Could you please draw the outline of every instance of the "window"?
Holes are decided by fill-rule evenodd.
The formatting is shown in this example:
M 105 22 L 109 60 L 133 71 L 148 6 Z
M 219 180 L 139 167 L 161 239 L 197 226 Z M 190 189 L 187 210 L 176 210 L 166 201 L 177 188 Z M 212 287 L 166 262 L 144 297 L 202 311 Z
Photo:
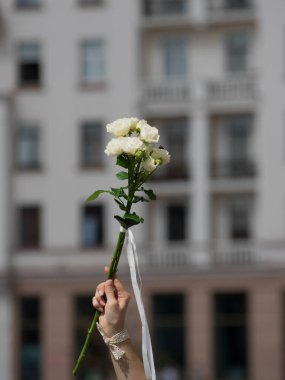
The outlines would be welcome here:
M 20 248 L 39 248 L 41 239 L 40 232 L 40 208 L 37 206 L 24 206 L 19 209 L 19 242 Z
M 18 82 L 20 86 L 36 86 L 40 85 L 41 79 L 41 49 L 39 43 L 28 42 L 26 43 L 21 43 L 18 47 Z
M 168 205 L 167 208 L 167 236 L 168 240 L 173 241 L 182 241 L 186 239 L 186 235 L 187 233 L 186 229 L 187 219 L 187 209 L 185 205 L 181 205 L 177 204 L 179 205 Z
M 156 172 L 152 178 L 152 180 L 159 179 L 187 179 L 190 175 L 189 154 L 188 127 L 188 122 L 187 118 L 183 118 L 164 119 L 158 120 L 154 120 L 152 124 L 157 125 L 160 131 L 161 139 L 160 138 L 161 143 L 171 154 L 176 159 L 171 160 L 169 164 L 162 167 Z
M 79 1 L 79 5 L 84 6 L 99 6 L 103 5 L 104 1 L 105 0 L 77 0 Z
M 229 163 L 229 172 L 228 174 L 232 177 L 249 177 L 254 175 L 254 165 L 252 160 L 250 157 L 250 150 L 249 152 L 250 144 L 250 137 L 252 129 L 252 118 L 249 116 L 233 116 L 228 119 L 227 123 L 228 141 Z
M 214 297 L 214 330 L 215 346 L 214 350 L 216 379 L 239 380 L 244 380 L 248 379 L 247 350 L 247 304 L 246 295 L 243 293 L 234 293 L 230 294 L 216 294 Z
M 174 119 L 172 120 L 166 121 L 163 127 L 166 130 L 161 132 L 166 134 L 165 135 L 167 149 L 171 152 L 171 155 L 176 158 L 170 162 L 165 168 L 167 171 L 167 176 L 170 178 L 186 178 L 189 176 L 188 157 L 188 127 L 186 119 Z
M 83 222 L 82 231 L 83 247 L 90 247 L 99 246 L 103 244 L 103 208 L 100 204 L 95 206 L 85 206 L 83 210 Z
M 251 0 L 224 0 L 224 7 L 227 9 L 246 9 L 251 8 L 252 4 Z
M 39 168 L 39 128 L 35 126 L 29 127 L 20 127 L 17 132 L 16 145 L 16 164 L 17 168 L 22 169 L 35 169 Z
M 172 37 L 164 38 L 163 41 L 163 52 L 164 72 L 164 76 L 168 79 L 184 79 L 187 75 L 187 41 L 185 37 L 176 37 Z
M 243 239 L 248 239 L 251 237 L 250 220 L 250 209 L 249 204 L 246 200 L 241 199 L 230 202 L 229 215 L 230 238 L 234 240 Z
M 156 363 L 159 369 L 159 374 L 171 366 L 173 372 L 176 372 L 176 378 L 183 378 L 183 373 L 185 353 L 185 339 L 186 333 L 184 323 L 184 315 L 185 311 L 184 298 L 183 294 L 155 294 L 152 298 L 153 324 L 153 333 L 154 355 L 156 359 Z
M 187 9 L 187 4 L 186 0 L 145 0 L 144 3 L 144 11 L 145 15 L 162 15 L 181 14 L 185 13 Z
M 81 44 L 81 77 L 83 82 L 90 83 L 96 83 L 101 82 L 105 80 L 105 47 L 102 40 L 95 40 L 93 41 L 86 41 Z
M 86 354 L 85 358 L 82 362 L 80 368 L 80 380 L 87 380 L 96 379 L 100 380 L 109 378 L 110 370 L 112 367 L 110 356 L 107 348 L 98 332 L 95 339 L 91 339 Z M 76 296 L 74 299 L 74 305 L 75 335 L 75 354 L 74 363 L 77 358 L 85 341 L 86 334 L 94 316 L 94 309 L 90 300 L 92 299 L 92 295 Z
M 20 361 L 21 373 L 20 380 L 41 380 L 40 370 L 41 354 L 40 329 L 40 301 L 38 297 L 24 297 L 20 299 Z
M 226 37 L 226 63 L 227 71 L 232 72 L 239 72 L 246 71 L 248 66 L 248 62 L 249 40 L 247 32 L 237 31 L 239 32 L 230 32 Z
M 94 167 L 102 165 L 102 147 L 103 143 L 102 128 L 102 123 L 98 122 L 86 122 L 82 124 L 81 135 L 81 162 L 84 167 Z
M 16 0 L 16 3 L 17 7 L 29 8 L 38 7 L 40 5 L 41 1 L 42 0 Z

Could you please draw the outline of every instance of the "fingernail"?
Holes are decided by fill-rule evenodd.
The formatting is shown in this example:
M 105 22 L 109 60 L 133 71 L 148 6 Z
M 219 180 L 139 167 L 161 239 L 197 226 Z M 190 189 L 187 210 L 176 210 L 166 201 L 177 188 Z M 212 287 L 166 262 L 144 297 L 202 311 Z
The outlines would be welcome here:
M 99 295 L 102 296 L 104 295 L 104 292 L 101 290 L 99 290 Z

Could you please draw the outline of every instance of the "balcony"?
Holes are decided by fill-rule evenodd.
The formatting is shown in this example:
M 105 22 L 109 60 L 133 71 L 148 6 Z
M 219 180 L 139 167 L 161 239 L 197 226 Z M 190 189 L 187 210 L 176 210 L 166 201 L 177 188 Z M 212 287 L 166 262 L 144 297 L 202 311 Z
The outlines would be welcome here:
M 254 5 L 252 0 L 209 0 L 208 7 L 208 22 L 216 24 L 231 24 L 235 22 L 251 22 L 255 20 L 255 12 Z
M 184 162 L 179 163 L 171 161 L 168 165 L 161 167 L 159 171 L 158 171 L 151 177 L 151 181 L 166 181 L 177 180 L 175 181 L 182 180 L 186 180 L 190 179 L 190 172 L 189 165 L 188 165 Z
M 190 15 L 188 9 L 188 0 L 143 0 L 143 13 L 144 17 L 142 26 L 148 29 L 166 27 L 176 26 L 189 25 L 190 19 Z
M 232 159 L 225 160 L 215 160 L 215 159 L 211 161 L 210 173 L 212 178 L 218 179 L 222 178 L 223 179 L 241 179 L 254 178 L 256 175 L 256 168 L 254 163 L 252 160 L 244 158 L 240 159 Z
M 256 79 L 255 75 L 238 73 L 221 79 L 212 79 L 208 81 L 206 86 L 207 100 L 210 105 L 216 105 L 239 104 L 247 105 L 253 103 L 254 103 L 257 97 Z
M 258 259 L 253 245 L 251 241 L 245 240 L 242 240 L 234 242 L 230 241 L 228 242 L 224 241 L 220 242 L 214 242 L 211 257 L 211 261 L 213 265 L 247 265 L 253 263 L 258 263 Z
M 190 88 L 189 84 L 182 81 L 172 81 L 170 80 L 159 83 L 151 82 L 150 81 L 143 86 L 142 93 L 142 107 L 156 110 L 158 106 L 159 107 L 169 108 L 173 109 L 173 107 L 189 107 L 190 95 Z
M 143 271 L 159 271 L 173 273 L 177 272 L 182 273 L 188 273 L 192 270 L 195 271 L 200 270 L 209 272 L 213 272 L 217 270 L 230 270 L 234 271 L 239 270 L 245 271 L 280 270 L 284 270 L 285 266 L 285 241 L 277 243 L 269 242 L 268 243 L 245 240 L 229 241 L 224 240 L 220 241 L 212 241 L 205 253 L 209 259 L 200 264 L 196 253 L 195 247 L 190 244 L 183 243 L 174 245 L 173 244 L 157 246 L 139 247 L 139 252 L 147 252 L 147 254 L 140 256 L 140 263 Z

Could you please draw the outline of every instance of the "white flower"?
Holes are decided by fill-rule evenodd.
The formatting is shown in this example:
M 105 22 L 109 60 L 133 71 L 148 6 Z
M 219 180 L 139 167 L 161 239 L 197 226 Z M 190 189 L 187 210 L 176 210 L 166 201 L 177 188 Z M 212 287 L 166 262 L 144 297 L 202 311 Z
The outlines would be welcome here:
M 160 148 L 154 148 L 151 154 L 151 155 L 154 160 L 158 160 L 162 163 L 160 164 L 166 164 L 170 162 L 170 159 L 171 157 L 169 153 L 166 149 Z
M 143 161 L 143 166 L 144 170 L 148 172 L 152 172 L 158 165 L 152 157 L 148 157 L 147 159 Z
M 106 155 L 109 156 L 117 156 L 123 153 L 122 145 L 120 139 L 121 138 L 113 138 L 107 145 L 105 151 Z
M 131 130 L 135 130 L 138 122 L 137 118 L 130 117 L 132 118 L 121 118 L 116 120 L 111 123 L 107 124 L 106 129 L 107 127 L 107 132 L 114 134 L 117 137 L 126 136 L 130 131 Z
M 145 120 L 140 120 L 137 125 L 137 128 L 140 129 L 140 138 L 144 141 L 148 143 L 154 143 L 158 142 L 159 138 L 158 129 L 155 127 L 150 126 Z
M 135 153 L 139 150 L 144 150 L 145 148 L 145 144 L 137 137 L 121 137 L 120 140 L 121 145 L 123 153 L 125 153 L 129 155 L 135 155 Z

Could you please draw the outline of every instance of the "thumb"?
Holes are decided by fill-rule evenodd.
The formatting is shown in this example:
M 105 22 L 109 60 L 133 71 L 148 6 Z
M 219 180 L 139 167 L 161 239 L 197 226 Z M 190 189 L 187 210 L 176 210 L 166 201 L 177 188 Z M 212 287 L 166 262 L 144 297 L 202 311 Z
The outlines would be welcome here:
M 107 301 L 111 301 L 116 300 L 116 298 L 114 292 L 115 289 L 113 284 L 113 280 L 110 279 L 105 282 L 105 292 L 107 299 Z

